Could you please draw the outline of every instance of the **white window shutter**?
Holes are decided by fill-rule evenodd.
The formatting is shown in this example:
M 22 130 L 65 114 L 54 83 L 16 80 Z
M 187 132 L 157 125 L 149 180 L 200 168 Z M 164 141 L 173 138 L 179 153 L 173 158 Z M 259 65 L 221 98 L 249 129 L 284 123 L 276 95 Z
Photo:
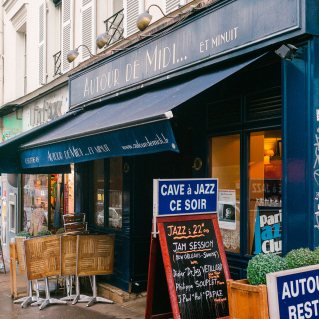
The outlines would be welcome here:
M 169 14 L 169 13 L 174 11 L 178 9 L 180 4 L 184 4 L 183 1 L 179 0 L 165 0 L 165 8 L 164 12 L 167 14 Z
M 136 25 L 136 21 L 138 17 L 138 16 L 141 12 L 140 7 L 141 5 L 139 0 L 124 0 L 123 4 L 124 10 L 124 37 L 126 38 L 139 31 Z
M 38 10 L 39 32 L 38 42 L 39 62 L 39 85 L 46 83 L 46 1 L 42 0 Z
M 62 73 L 66 73 L 67 72 L 71 69 L 72 65 L 72 63 L 67 62 L 67 54 L 69 51 L 74 49 L 73 46 L 73 24 L 74 0 L 63 0 L 62 3 L 62 36 L 61 51 L 62 61 L 61 65 L 62 69 Z
M 95 44 L 96 38 L 96 0 L 81 0 L 82 4 L 81 11 L 81 44 L 86 45 L 92 53 L 92 54 L 96 54 L 96 42 Z M 82 62 L 90 57 L 89 51 L 85 47 L 81 47 L 79 51 L 80 53 L 80 58 Z

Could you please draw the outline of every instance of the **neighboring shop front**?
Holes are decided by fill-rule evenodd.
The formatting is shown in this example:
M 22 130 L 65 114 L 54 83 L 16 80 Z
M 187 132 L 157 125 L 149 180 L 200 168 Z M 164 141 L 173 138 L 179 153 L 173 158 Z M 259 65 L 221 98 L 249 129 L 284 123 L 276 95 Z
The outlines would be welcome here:
M 189 18 L 177 28 L 160 37 L 148 38 L 138 43 L 132 48 L 100 61 L 89 67 L 81 66 L 70 77 L 70 109 L 76 113 L 73 119 L 24 144 L 20 149 L 23 168 L 33 169 L 74 163 L 74 211 L 86 213 L 90 231 L 115 234 L 114 274 L 107 277 L 106 281 L 126 291 L 135 292 L 146 289 L 153 206 L 152 178 L 196 178 L 211 177 L 219 179 L 219 201 L 218 218 L 232 278 L 237 279 L 246 277 L 245 269 L 251 256 L 261 251 L 284 253 L 293 248 L 319 246 L 319 233 L 316 217 L 319 189 L 316 181 L 318 161 L 316 156 L 318 145 L 317 137 L 319 101 L 315 94 L 318 90 L 319 66 L 318 60 L 319 44 L 318 17 L 310 16 L 310 9 L 318 8 L 315 1 L 268 1 L 256 0 L 248 8 L 244 0 L 218 2 L 205 8 Z M 283 44 L 292 44 L 298 48 L 298 57 L 283 59 L 274 53 Z M 45 180 L 44 185 L 49 188 L 50 182 Z
M 48 230 L 54 232 L 63 226 L 62 215 L 68 213 L 74 213 L 74 165 L 70 165 L 70 174 L 22 174 L 22 224 L 22 230 L 27 231 L 36 236 L 39 231 Z M 51 93 L 40 99 L 26 105 L 23 109 L 23 113 L 24 119 L 23 123 L 25 130 L 33 128 L 50 121 L 56 119 L 65 114 L 68 110 L 68 101 L 69 97 L 68 86 L 62 88 Z
M 7 170 L 6 167 L 1 166 L 1 206 L 2 210 L 1 215 L 2 241 L 4 249 L 4 254 L 7 259 L 9 255 L 9 247 L 8 243 L 13 240 L 17 233 L 24 230 L 30 232 L 35 235 L 42 230 L 51 230 L 54 232 L 61 227 L 62 214 L 69 212 L 74 213 L 74 164 L 67 170 L 63 169 L 59 175 L 59 169 L 53 169 L 51 175 L 49 170 L 41 170 L 27 174 L 23 174 L 21 170 L 15 168 Z M 5 106 L 5 113 L 3 117 L 3 141 L 9 141 L 19 138 L 19 134 L 25 133 L 46 123 L 56 120 L 67 112 L 69 108 L 68 100 L 69 96 L 67 81 L 64 80 L 64 86 L 63 82 L 51 92 L 47 92 L 42 88 Z M 6 151 L 5 150 L 1 156 L 6 157 Z M 14 106 L 15 112 L 10 111 Z M 61 174 L 66 171 L 70 174 Z

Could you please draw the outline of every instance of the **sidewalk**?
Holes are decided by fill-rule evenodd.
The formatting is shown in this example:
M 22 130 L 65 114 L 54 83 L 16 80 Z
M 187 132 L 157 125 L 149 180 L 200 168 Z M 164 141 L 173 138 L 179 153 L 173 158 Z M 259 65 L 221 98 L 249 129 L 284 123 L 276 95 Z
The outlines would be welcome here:
M 140 319 L 144 318 L 145 304 L 146 300 L 143 298 L 121 304 L 120 303 L 106 304 L 98 303 L 88 308 L 85 303 L 79 303 L 73 306 L 71 301 L 66 305 L 52 305 L 40 311 L 38 307 L 33 307 L 29 306 L 23 310 L 20 304 L 13 304 L 13 300 L 10 295 L 10 281 L 9 264 L 6 264 L 7 273 L 5 275 L 1 269 L 0 272 L 0 319 L 35 319 L 39 318 L 62 319 L 71 319 L 75 318 L 80 319 L 84 318 L 105 319 Z M 25 290 L 26 284 L 25 276 L 22 276 L 17 268 L 17 281 L 18 289 Z M 61 298 L 63 296 L 58 294 L 57 298 Z M 54 291 L 51 296 L 55 298 Z

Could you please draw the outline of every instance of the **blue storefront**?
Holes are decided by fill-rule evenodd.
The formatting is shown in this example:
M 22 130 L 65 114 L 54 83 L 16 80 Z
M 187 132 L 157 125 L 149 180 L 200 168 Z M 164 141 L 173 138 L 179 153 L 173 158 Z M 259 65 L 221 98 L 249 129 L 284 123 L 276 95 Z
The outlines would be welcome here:
M 156 33 L 125 44 L 112 54 L 100 55 L 72 71 L 69 82 L 70 92 L 70 112 L 35 138 L 30 136 L 19 143 L 22 170 L 65 165 L 75 162 L 75 212 L 86 212 L 91 231 L 115 234 L 115 249 L 114 272 L 106 281 L 126 291 L 136 292 L 146 290 L 152 215 L 152 184 L 154 178 L 196 178 L 213 177 L 219 179 L 220 225 L 232 279 L 245 278 L 247 263 L 256 250 L 256 215 L 269 208 L 277 213 L 262 225 L 278 222 L 282 225 L 280 243 L 269 240 L 264 246 L 265 252 L 274 251 L 284 255 L 293 248 L 308 247 L 312 249 L 319 246 L 319 105 L 319 6 L 316 0 L 226 0 L 204 2 L 181 23 L 168 30 L 164 27 Z

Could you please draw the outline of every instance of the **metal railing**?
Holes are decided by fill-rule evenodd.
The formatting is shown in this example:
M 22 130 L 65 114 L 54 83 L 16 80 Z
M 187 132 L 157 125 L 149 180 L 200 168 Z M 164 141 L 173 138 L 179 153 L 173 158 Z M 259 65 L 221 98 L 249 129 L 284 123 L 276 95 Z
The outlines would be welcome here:
M 58 52 L 54 55 L 53 54 L 54 60 L 54 76 L 63 74 L 61 72 L 61 51 L 60 51 Z
M 121 10 L 117 12 L 106 20 L 103 22 L 106 23 L 106 30 L 111 37 L 110 38 L 106 45 L 107 46 L 114 43 L 119 41 L 125 37 L 123 36 L 124 30 L 123 25 L 124 15 L 124 9 Z

